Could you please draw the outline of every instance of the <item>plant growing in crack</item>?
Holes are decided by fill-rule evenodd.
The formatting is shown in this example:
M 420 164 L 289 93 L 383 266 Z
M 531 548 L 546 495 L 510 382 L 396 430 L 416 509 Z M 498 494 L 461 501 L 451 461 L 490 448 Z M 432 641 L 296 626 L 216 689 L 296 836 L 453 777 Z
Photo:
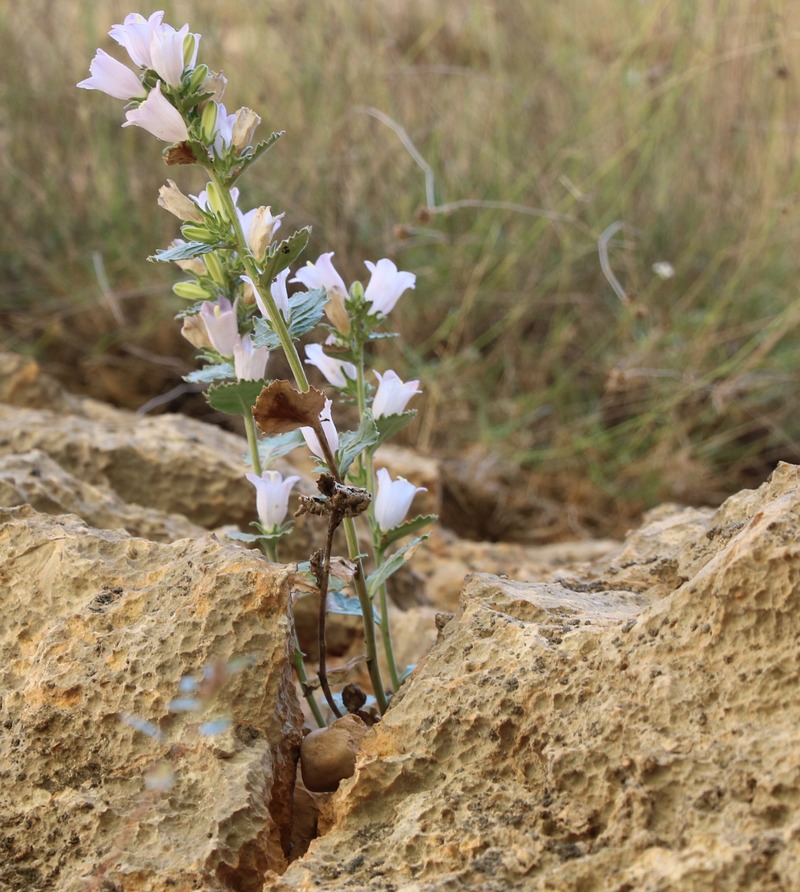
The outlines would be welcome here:
M 392 335 L 381 328 L 405 291 L 415 287 L 415 276 L 386 259 L 366 263 L 370 281 L 346 286 L 327 253 L 291 274 L 291 269 L 308 244 L 311 228 L 305 227 L 282 239 L 276 239 L 284 214 L 273 215 L 270 205 L 243 211 L 239 206 L 238 178 L 282 137 L 282 131 L 256 142 L 260 117 L 248 107 L 229 114 L 222 100 L 227 79 L 197 61 L 200 35 L 165 24 L 162 10 L 146 17 L 134 12 L 110 29 L 110 36 L 127 51 L 132 68 L 99 49 L 90 66 L 90 76 L 77 86 L 101 91 L 126 102 L 126 126 L 139 126 L 168 144 L 162 154 L 167 165 L 199 165 L 208 176 L 207 186 L 197 195 L 185 195 L 171 179 L 160 190 L 158 203 L 181 220 L 181 237 L 149 259 L 175 263 L 189 276 L 172 289 L 189 303 L 180 314 L 185 337 L 200 350 L 203 366 L 186 379 L 208 385 L 207 400 L 215 410 L 242 417 L 247 437 L 250 470 L 246 476 L 256 489 L 257 520 L 254 533 L 239 533 L 237 539 L 257 544 L 271 561 L 278 561 L 280 541 L 293 529 L 287 518 L 289 493 L 299 477 L 283 477 L 269 465 L 298 447 L 308 447 L 319 464 L 318 496 L 301 498 L 300 512 L 327 518 L 325 542 L 294 575 L 296 584 L 315 589 L 319 597 L 319 679 L 310 679 L 295 633 L 294 666 L 310 709 L 321 728 L 327 722 L 314 692 L 319 687 L 333 716 L 359 711 L 367 698 L 350 687 L 344 699 L 331 691 L 331 678 L 344 683 L 354 661 L 330 672 L 326 663 L 325 625 L 327 611 L 362 615 L 367 667 L 377 709 L 383 714 L 405 677 L 394 659 L 386 584 L 426 536 L 413 537 L 435 518 L 424 515 L 405 521 L 414 495 L 422 489 L 375 466 L 375 450 L 414 420 L 406 405 L 419 390 L 419 381 L 403 382 L 393 370 L 375 374 L 377 387 L 368 381 L 367 346 Z M 310 386 L 296 342 L 317 327 L 324 332 L 324 343 L 305 346 L 306 363 L 317 366 L 337 398 L 357 407 L 358 429 L 339 434 L 333 420 L 334 401 Z M 295 380 L 272 380 L 266 376 L 271 351 L 282 350 Z M 342 528 L 348 559 L 334 562 L 334 536 Z M 378 628 L 389 672 L 389 687 L 384 683 L 378 663 Z M 303 286 L 290 296 L 287 283 Z

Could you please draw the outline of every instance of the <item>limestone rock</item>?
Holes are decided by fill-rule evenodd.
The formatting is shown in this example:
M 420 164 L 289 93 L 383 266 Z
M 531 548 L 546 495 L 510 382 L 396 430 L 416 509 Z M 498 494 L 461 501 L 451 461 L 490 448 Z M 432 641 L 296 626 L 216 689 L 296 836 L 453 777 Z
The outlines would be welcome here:
M 269 564 L 256 553 L 206 537 L 167 545 L 91 528 L 74 516 L 51 517 L 23 507 L 0 510 L 0 827 L 0 888 L 33 892 L 75 892 L 89 888 L 149 892 L 169 889 L 258 890 L 266 869 L 283 870 L 291 831 L 291 801 L 301 717 L 293 686 L 288 649 L 288 588 L 284 569 Z M 171 706 L 189 677 L 199 681 L 204 710 L 177 711 Z M 145 777 L 155 768 L 156 789 L 145 789 Z M 229 727 L 214 724 L 219 718 L 231 721 Z
M 524 584 L 478 574 L 465 585 L 459 611 L 381 723 L 366 735 L 353 777 L 332 796 L 322 835 L 282 877 L 269 877 L 264 890 L 496 890 L 655 889 L 688 892 L 795 889 L 800 870 L 800 556 L 800 469 L 783 464 L 757 492 L 736 495 L 715 512 L 665 510 L 581 580 Z
M 111 488 L 85 482 L 66 471 L 44 452 L 35 449 L 22 455 L 0 455 L 0 504 L 9 507 L 28 504 L 41 512 L 51 514 L 76 514 L 91 526 L 102 529 L 123 529 L 133 536 L 139 536 L 156 541 L 170 542 L 177 539 L 202 536 L 207 531 L 179 514 L 164 512 L 123 501 Z
M 230 433 L 181 416 L 140 417 L 122 410 L 94 411 L 90 417 L 45 409 L 29 409 L 0 405 L 0 454 L 23 454 L 35 449 L 43 451 L 71 474 L 93 485 L 102 485 L 112 489 L 122 500 L 170 513 L 182 514 L 196 524 L 209 528 L 231 523 L 248 523 L 253 517 L 252 487 L 243 477 L 243 440 Z M 205 470 L 198 474 L 198 465 Z
M 24 355 L 7 352 L 0 352 L 0 402 L 16 406 L 41 408 L 56 405 L 74 412 L 82 400 L 67 393 L 55 379 L 45 373 L 36 361 Z

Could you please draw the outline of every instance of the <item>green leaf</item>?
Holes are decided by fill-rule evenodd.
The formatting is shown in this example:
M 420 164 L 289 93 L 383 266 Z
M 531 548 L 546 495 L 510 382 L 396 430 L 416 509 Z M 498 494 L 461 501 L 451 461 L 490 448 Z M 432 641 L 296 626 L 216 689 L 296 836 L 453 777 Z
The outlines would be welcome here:
M 215 250 L 215 245 L 194 241 L 190 241 L 171 248 L 157 251 L 156 254 L 148 257 L 148 261 L 161 262 L 173 262 L 183 260 L 188 260 L 197 257 Z
M 378 439 L 375 444 L 375 448 L 393 437 L 400 431 L 409 425 L 417 417 L 417 410 L 410 410 L 399 414 L 384 416 L 375 420 L 379 435 Z
M 263 387 L 268 385 L 270 381 L 262 380 L 250 381 L 241 380 L 237 381 L 212 385 L 207 394 L 207 400 L 212 407 L 227 414 L 236 415 L 243 415 L 250 412 Z
M 260 142 L 249 152 L 239 159 L 237 164 L 232 170 L 226 182 L 226 186 L 231 186 L 246 169 L 259 157 L 271 148 L 285 134 L 285 130 L 278 132 L 273 132 L 268 139 Z
M 290 316 L 287 325 L 292 340 L 296 340 L 315 327 L 324 314 L 324 306 L 327 301 L 325 289 L 318 289 L 313 291 L 303 292 L 291 297 L 289 302 Z M 277 335 L 270 326 L 267 320 L 256 317 L 254 321 L 253 342 L 255 346 L 264 346 L 271 350 L 280 348 L 280 341 Z
M 296 339 L 313 329 L 324 315 L 324 308 L 328 298 L 324 288 L 299 293 L 291 297 L 289 302 L 290 312 L 289 330 L 292 338 Z
M 362 613 L 360 603 L 357 597 L 353 595 L 349 595 L 341 591 L 329 591 L 326 603 L 326 609 L 328 613 L 344 615 L 352 615 L 361 617 Z M 373 618 L 376 623 L 380 624 L 380 616 L 373 606 Z
M 184 308 L 177 313 L 174 318 L 178 320 L 191 316 L 198 315 L 204 301 L 199 301 Z
M 394 553 L 375 571 L 367 578 L 366 583 L 368 593 L 371 599 L 383 584 L 412 557 L 414 552 L 419 545 L 428 538 L 430 533 L 413 540 Z
M 235 378 L 235 372 L 232 364 L 225 362 L 203 366 L 205 367 L 195 370 L 184 376 L 184 380 L 190 383 L 210 384 L 216 382 L 227 380 Z
M 384 548 L 398 540 L 414 533 L 428 525 L 438 521 L 438 515 L 419 515 L 413 519 L 402 524 L 383 534 L 382 541 L 382 546 Z
M 256 542 L 264 537 L 260 535 L 237 531 L 229 531 L 224 534 L 226 538 L 238 541 L 251 543 Z
M 259 455 L 263 467 L 268 468 L 279 458 L 306 444 L 301 431 L 297 429 L 292 431 L 267 437 L 261 440 L 258 445 Z
M 270 245 L 265 260 L 261 281 L 270 282 L 282 271 L 291 265 L 303 251 L 308 243 L 311 232 L 311 227 L 303 227 L 288 238 L 280 242 Z
M 370 412 L 366 410 L 357 431 L 350 431 L 342 433 L 339 438 L 339 446 L 336 452 L 336 458 L 341 478 L 345 477 L 350 466 L 356 457 L 363 451 L 378 441 L 378 430 Z

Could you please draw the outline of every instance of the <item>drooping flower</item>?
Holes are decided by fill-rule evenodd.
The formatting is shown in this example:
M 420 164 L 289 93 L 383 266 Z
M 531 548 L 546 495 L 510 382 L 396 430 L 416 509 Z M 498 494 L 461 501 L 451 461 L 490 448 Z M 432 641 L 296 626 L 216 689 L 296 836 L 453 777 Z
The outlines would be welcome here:
M 138 66 L 155 70 L 158 75 L 171 86 L 179 86 L 184 69 L 195 67 L 200 38 L 199 34 L 189 33 L 188 23 L 178 30 L 163 22 L 164 11 L 156 11 L 146 19 L 140 13 L 130 13 L 122 23 L 113 25 L 109 33 L 114 40 L 126 49 L 133 62 Z
M 158 138 L 170 143 L 179 143 L 189 138 L 187 127 L 179 112 L 161 93 L 161 82 L 158 81 L 147 97 L 137 108 L 130 110 L 126 113 L 126 122 L 121 126 L 125 127 L 133 125 L 141 127 L 151 133 Z
M 308 290 L 325 289 L 329 300 L 325 308 L 325 312 L 334 327 L 344 334 L 348 333 L 350 328 L 349 318 L 345 306 L 347 291 L 344 281 L 334 267 L 331 260 L 334 252 L 328 252 L 321 255 L 314 264 L 309 262 L 306 266 L 298 270 L 295 277 L 292 281 L 302 283 Z
M 268 470 L 263 472 L 260 476 L 253 473 L 248 473 L 245 478 L 256 487 L 256 500 L 258 517 L 262 526 L 268 530 L 276 530 L 284 523 L 288 510 L 288 501 L 291 490 L 295 484 L 300 480 L 299 476 L 293 475 L 284 479 L 278 471 Z
M 140 13 L 132 13 L 126 16 L 122 24 L 114 24 L 109 32 L 111 37 L 128 51 L 130 57 L 135 64 L 143 68 L 153 68 L 151 53 L 152 38 L 164 29 L 175 30 L 163 24 L 164 10 L 153 12 L 147 20 Z
M 234 343 L 233 352 L 235 374 L 238 380 L 260 380 L 264 378 L 267 363 L 269 356 L 269 351 L 267 347 L 255 347 L 249 334 L 245 334 Z
M 320 420 L 330 451 L 334 454 L 338 446 L 338 433 L 332 419 L 331 408 L 332 410 L 332 400 L 326 398 L 324 407 L 320 414 Z M 321 445 L 315 432 L 311 427 L 301 427 L 300 429 L 308 447 L 314 455 L 324 460 L 325 458 Z
M 398 526 L 404 521 L 416 492 L 427 491 L 425 487 L 416 487 L 404 478 L 400 477 L 393 481 L 387 469 L 382 468 L 377 471 L 377 492 L 375 502 L 375 516 L 377 524 L 382 531 L 386 532 Z
M 232 304 L 226 297 L 220 296 L 216 302 L 206 301 L 201 305 L 200 315 L 205 325 L 210 340 L 215 350 L 225 357 L 232 357 L 239 338 L 236 306 L 238 301 Z
M 330 384 L 336 387 L 343 388 L 347 387 L 348 378 L 352 381 L 356 379 L 357 375 L 356 367 L 353 363 L 341 360 L 324 353 L 321 344 L 310 344 L 305 347 L 307 363 L 316 366 L 322 373 Z
M 203 223 L 204 218 L 197 205 L 181 192 L 173 180 L 168 179 L 167 184 L 160 187 L 157 202 L 163 208 L 182 220 Z
M 144 98 L 146 94 L 146 89 L 133 71 L 99 48 L 90 64 L 90 77 L 76 84 L 79 88 L 99 90 L 117 99 L 126 100 Z
M 372 274 L 364 293 L 365 300 L 371 304 L 372 312 L 380 316 L 385 316 L 389 314 L 396 304 L 404 291 L 409 288 L 415 288 L 416 276 L 410 272 L 398 271 L 396 266 L 391 260 L 384 258 L 374 264 L 369 261 L 364 262 Z
M 315 263 L 308 262 L 305 267 L 299 268 L 293 281 L 303 284 L 310 290 L 324 288 L 329 292 L 337 291 L 346 296 L 347 290 L 343 280 L 332 264 L 331 258 L 335 255 L 333 251 L 321 254 Z
M 398 415 L 404 412 L 409 401 L 415 394 L 420 393 L 419 380 L 413 380 L 404 383 L 393 370 L 387 370 L 384 375 L 374 371 L 379 383 L 373 399 L 372 414 L 375 419 L 391 415 Z
M 228 114 L 225 105 L 221 103 L 216 103 L 217 107 L 217 113 L 213 144 L 211 147 L 212 153 L 217 157 L 224 156 L 231 146 L 233 138 L 233 129 L 236 118 L 236 114 Z
M 173 29 L 165 30 L 170 26 L 165 26 L 159 31 L 154 32 L 151 38 L 150 52 L 152 63 L 152 67 L 161 78 L 169 85 L 175 87 L 181 84 L 182 75 L 186 67 L 193 67 L 196 60 L 199 39 L 199 35 L 189 33 L 189 27 L 187 23 L 178 32 Z M 189 54 L 185 51 L 190 48 Z
M 270 286 L 270 293 L 277 306 L 284 318 L 288 320 L 290 316 L 289 301 L 287 286 L 287 279 L 290 271 L 287 268 L 277 275 L 273 280 Z

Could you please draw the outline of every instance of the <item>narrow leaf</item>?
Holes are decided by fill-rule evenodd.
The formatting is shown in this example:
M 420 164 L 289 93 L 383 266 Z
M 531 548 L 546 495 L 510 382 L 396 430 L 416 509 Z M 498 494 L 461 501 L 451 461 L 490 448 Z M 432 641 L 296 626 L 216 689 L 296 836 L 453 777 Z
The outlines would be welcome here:
M 396 541 L 414 533 L 438 520 L 438 515 L 419 515 L 411 520 L 397 526 L 383 535 L 382 540 L 382 544 L 384 548 Z
M 301 292 L 291 297 L 289 303 L 290 315 L 287 325 L 292 340 L 296 340 L 315 327 L 322 317 L 327 299 L 325 289 L 318 289 L 307 292 Z M 255 317 L 254 325 L 253 343 L 257 346 L 264 346 L 271 350 L 276 349 L 280 346 L 280 340 L 266 319 Z
M 232 364 L 225 362 L 223 363 L 214 363 L 192 371 L 188 375 L 184 376 L 184 380 L 190 383 L 210 384 L 216 382 L 229 380 L 235 377 L 235 372 Z
M 298 429 L 262 439 L 258 445 L 259 456 L 263 467 L 268 469 L 277 459 L 306 444 L 301 431 Z
M 375 444 L 376 447 L 392 438 L 400 431 L 409 425 L 417 417 L 417 410 L 410 410 L 400 414 L 390 415 L 375 419 L 375 423 L 379 432 L 379 436 Z
M 375 571 L 367 578 L 366 583 L 369 596 L 374 597 L 381 585 L 407 562 L 422 542 L 429 538 L 429 533 L 421 537 L 415 539 L 394 553 Z
M 370 412 L 366 410 L 361 420 L 358 430 L 345 432 L 340 435 L 339 444 L 336 455 L 340 476 L 344 478 L 351 464 L 360 453 L 378 441 L 378 430 Z
M 246 169 L 259 157 L 267 151 L 284 135 L 285 131 L 273 132 L 268 139 L 258 143 L 253 150 L 242 156 L 238 165 L 232 170 L 230 175 L 227 179 L 226 185 L 231 186 Z
M 329 591 L 326 603 L 326 608 L 328 613 L 343 615 L 362 616 L 362 612 L 359 600 L 356 596 L 347 594 L 341 591 Z M 373 606 L 373 617 L 376 622 L 380 624 L 380 617 Z
M 158 250 L 155 255 L 151 255 L 147 259 L 154 262 L 172 262 L 192 259 L 215 250 L 216 245 L 193 241 L 180 244 L 168 249 Z

